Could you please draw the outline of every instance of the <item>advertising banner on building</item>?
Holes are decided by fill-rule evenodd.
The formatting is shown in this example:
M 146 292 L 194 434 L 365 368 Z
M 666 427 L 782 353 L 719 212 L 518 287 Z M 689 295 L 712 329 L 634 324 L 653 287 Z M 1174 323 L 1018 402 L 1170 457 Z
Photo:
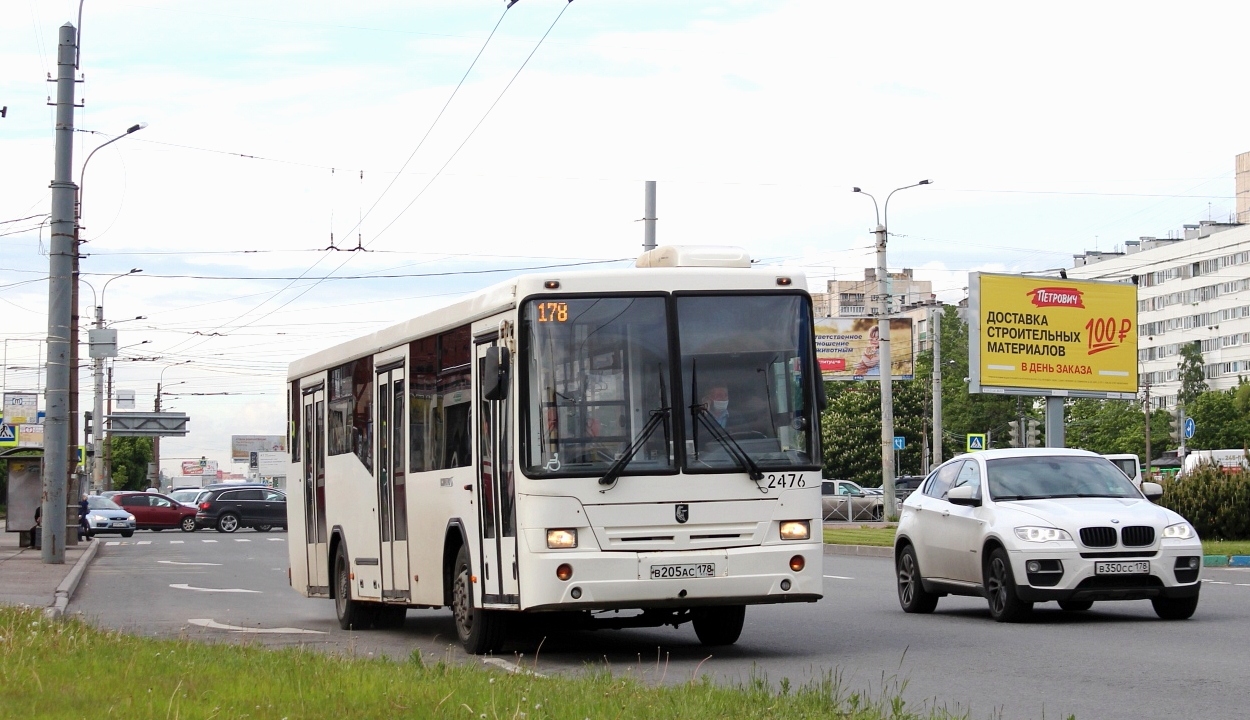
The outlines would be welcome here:
M 253 452 L 286 452 L 285 437 L 278 435 L 269 436 L 247 435 L 232 435 L 231 440 L 231 456 L 232 462 L 241 463 L 248 463 Z
M 1137 392 L 1137 290 L 1134 284 L 1041 277 L 970 273 L 969 322 L 970 392 L 1002 392 L 1017 394 L 1133 398 Z
M 825 381 L 850 380 L 877 380 L 880 376 L 879 338 L 877 318 L 857 318 L 825 317 L 815 319 L 815 331 L 818 362 Z M 892 358 L 891 371 L 895 380 L 911 380 L 914 375 L 912 322 L 911 318 L 895 318 L 890 320 L 890 351 Z

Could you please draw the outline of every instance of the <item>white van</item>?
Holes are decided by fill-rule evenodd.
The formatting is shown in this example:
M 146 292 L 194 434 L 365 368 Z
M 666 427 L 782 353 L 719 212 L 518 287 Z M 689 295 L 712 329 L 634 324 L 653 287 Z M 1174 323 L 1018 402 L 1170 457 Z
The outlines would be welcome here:
M 1186 454 L 1180 473 L 1182 477 L 1197 468 L 1200 464 L 1207 463 L 1218 465 L 1226 472 L 1230 473 L 1240 470 L 1250 470 L 1250 465 L 1247 461 L 1245 449 L 1219 449 L 1217 450 L 1206 450 L 1192 451 Z
M 1114 464 L 1140 489 L 1143 478 L 1142 478 L 1140 461 L 1138 455 L 1131 453 L 1123 453 L 1121 454 L 1104 454 L 1103 457 L 1107 458 Z

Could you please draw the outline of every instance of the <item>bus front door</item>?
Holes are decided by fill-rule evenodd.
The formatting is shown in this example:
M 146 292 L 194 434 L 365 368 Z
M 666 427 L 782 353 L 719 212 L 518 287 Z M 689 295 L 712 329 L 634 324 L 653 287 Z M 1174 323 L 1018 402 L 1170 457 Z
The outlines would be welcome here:
M 329 566 L 325 495 L 325 456 L 326 448 L 324 388 L 320 385 L 303 393 L 304 462 L 303 477 L 304 522 L 308 589 L 310 595 L 329 596 Z
M 482 560 L 482 607 L 520 608 L 517 557 L 515 497 L 512 414 L 512 398 L 508 395 L 498 400 L 487 400 L 482 396 L 480 379 L 482 375 L 486 350 L 497 343 L 493 340 L 477 344 L 478 406 L 478 492 L 480 556 Z
M 378 440 L 375 468 L 377 485 L 382 597 L 384 601 L 409 601 L 410 594 L 407 534 L 406 490 L 403 419 L 405 392 L 403 363 L 378 367 L 376 384 L 378 422 L 376 435 Z

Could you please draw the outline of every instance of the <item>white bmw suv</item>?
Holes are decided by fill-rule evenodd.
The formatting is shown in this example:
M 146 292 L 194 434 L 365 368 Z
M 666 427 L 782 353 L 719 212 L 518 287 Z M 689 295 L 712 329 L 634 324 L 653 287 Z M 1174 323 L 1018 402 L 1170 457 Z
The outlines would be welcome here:
M 1195 529 L 1181 516 L 1148 500 L 1162 494 L 1159 485 L 1145 482 L 1141 491 L 1109 460 L 1084 450 L 1045 448 L 988 451 L 959 456 L 938 467 L 903 503 L 895 543 L 896 571 L 899 599 L 904 612 L 932 613 L 940 597 L 949 594 L 986 597 L 994 620 L 1013 623 L 1026 617 L 1035 602 L 1057 601 L 1065 611 L 1088 610 L 1095 601 L 1150 599 L 1159 618 L 1188 619 L 1198 605 L 1203 551 Z

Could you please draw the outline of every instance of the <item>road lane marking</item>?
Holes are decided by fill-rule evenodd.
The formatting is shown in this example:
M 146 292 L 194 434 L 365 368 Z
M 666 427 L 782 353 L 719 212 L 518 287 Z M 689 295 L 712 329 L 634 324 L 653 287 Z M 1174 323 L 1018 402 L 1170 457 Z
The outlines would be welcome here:
M 250 539 L 240 538 L 235 538 L 236 543 L 237 542 L 248 542 L 252 541 Z
M 204 588 L 191 586 L 187 584 L 179 583 L 181 584 L 169 584 L 171 588 L 204 592 L 240 593 L 258 594 L 262 594 L 262 591 L 234 588 Z
M 190 624 L 211 629 L 225 630 L 242 633 L 261 634 L 327 634 L 323 631 L 319 631 L 288 627 L 272 628 L 250 628 L 219 623 L 209 619 L 188 619 Z
M 1237 583 L 1236 586 L 1245 587 L 1250 587 L 1250 584 L 1244 583 Z
M 141 545 L 146 545 L 151 544 L 152 541 L 148 540 L 144 540 L 142 541 L 138 541 L 134 544 Z
M 121 545 L 120 541 L 109 541 L 104 544 L 107 546 L 112 546 Z
M 217 541 L 218 540 L 209 539 L 205 539 L 201 542 L 208 543 L 216 543 Z
M 849 580 L 853 580 L 855 578 L 845 576 L 829 575 L 825 575 L 822 577 L 829 579 Z
M 281 538 L 268 538 L 269 541 L 282 542 L 285 540 Z
M 172 540 L 171 539 L 170 544 L 183 544 L 184 542 L 185 541 L 179 540 Z
M 1203 581 L 1214 585 L 1230 585 L 1230 582 L 1222 581 L 1218 581 L 1203 579 Z
M 201 562 L 184 562 L 164 560 L 159 560 L 157 563 L 186 566 L 221 566 L 221 563 Z

